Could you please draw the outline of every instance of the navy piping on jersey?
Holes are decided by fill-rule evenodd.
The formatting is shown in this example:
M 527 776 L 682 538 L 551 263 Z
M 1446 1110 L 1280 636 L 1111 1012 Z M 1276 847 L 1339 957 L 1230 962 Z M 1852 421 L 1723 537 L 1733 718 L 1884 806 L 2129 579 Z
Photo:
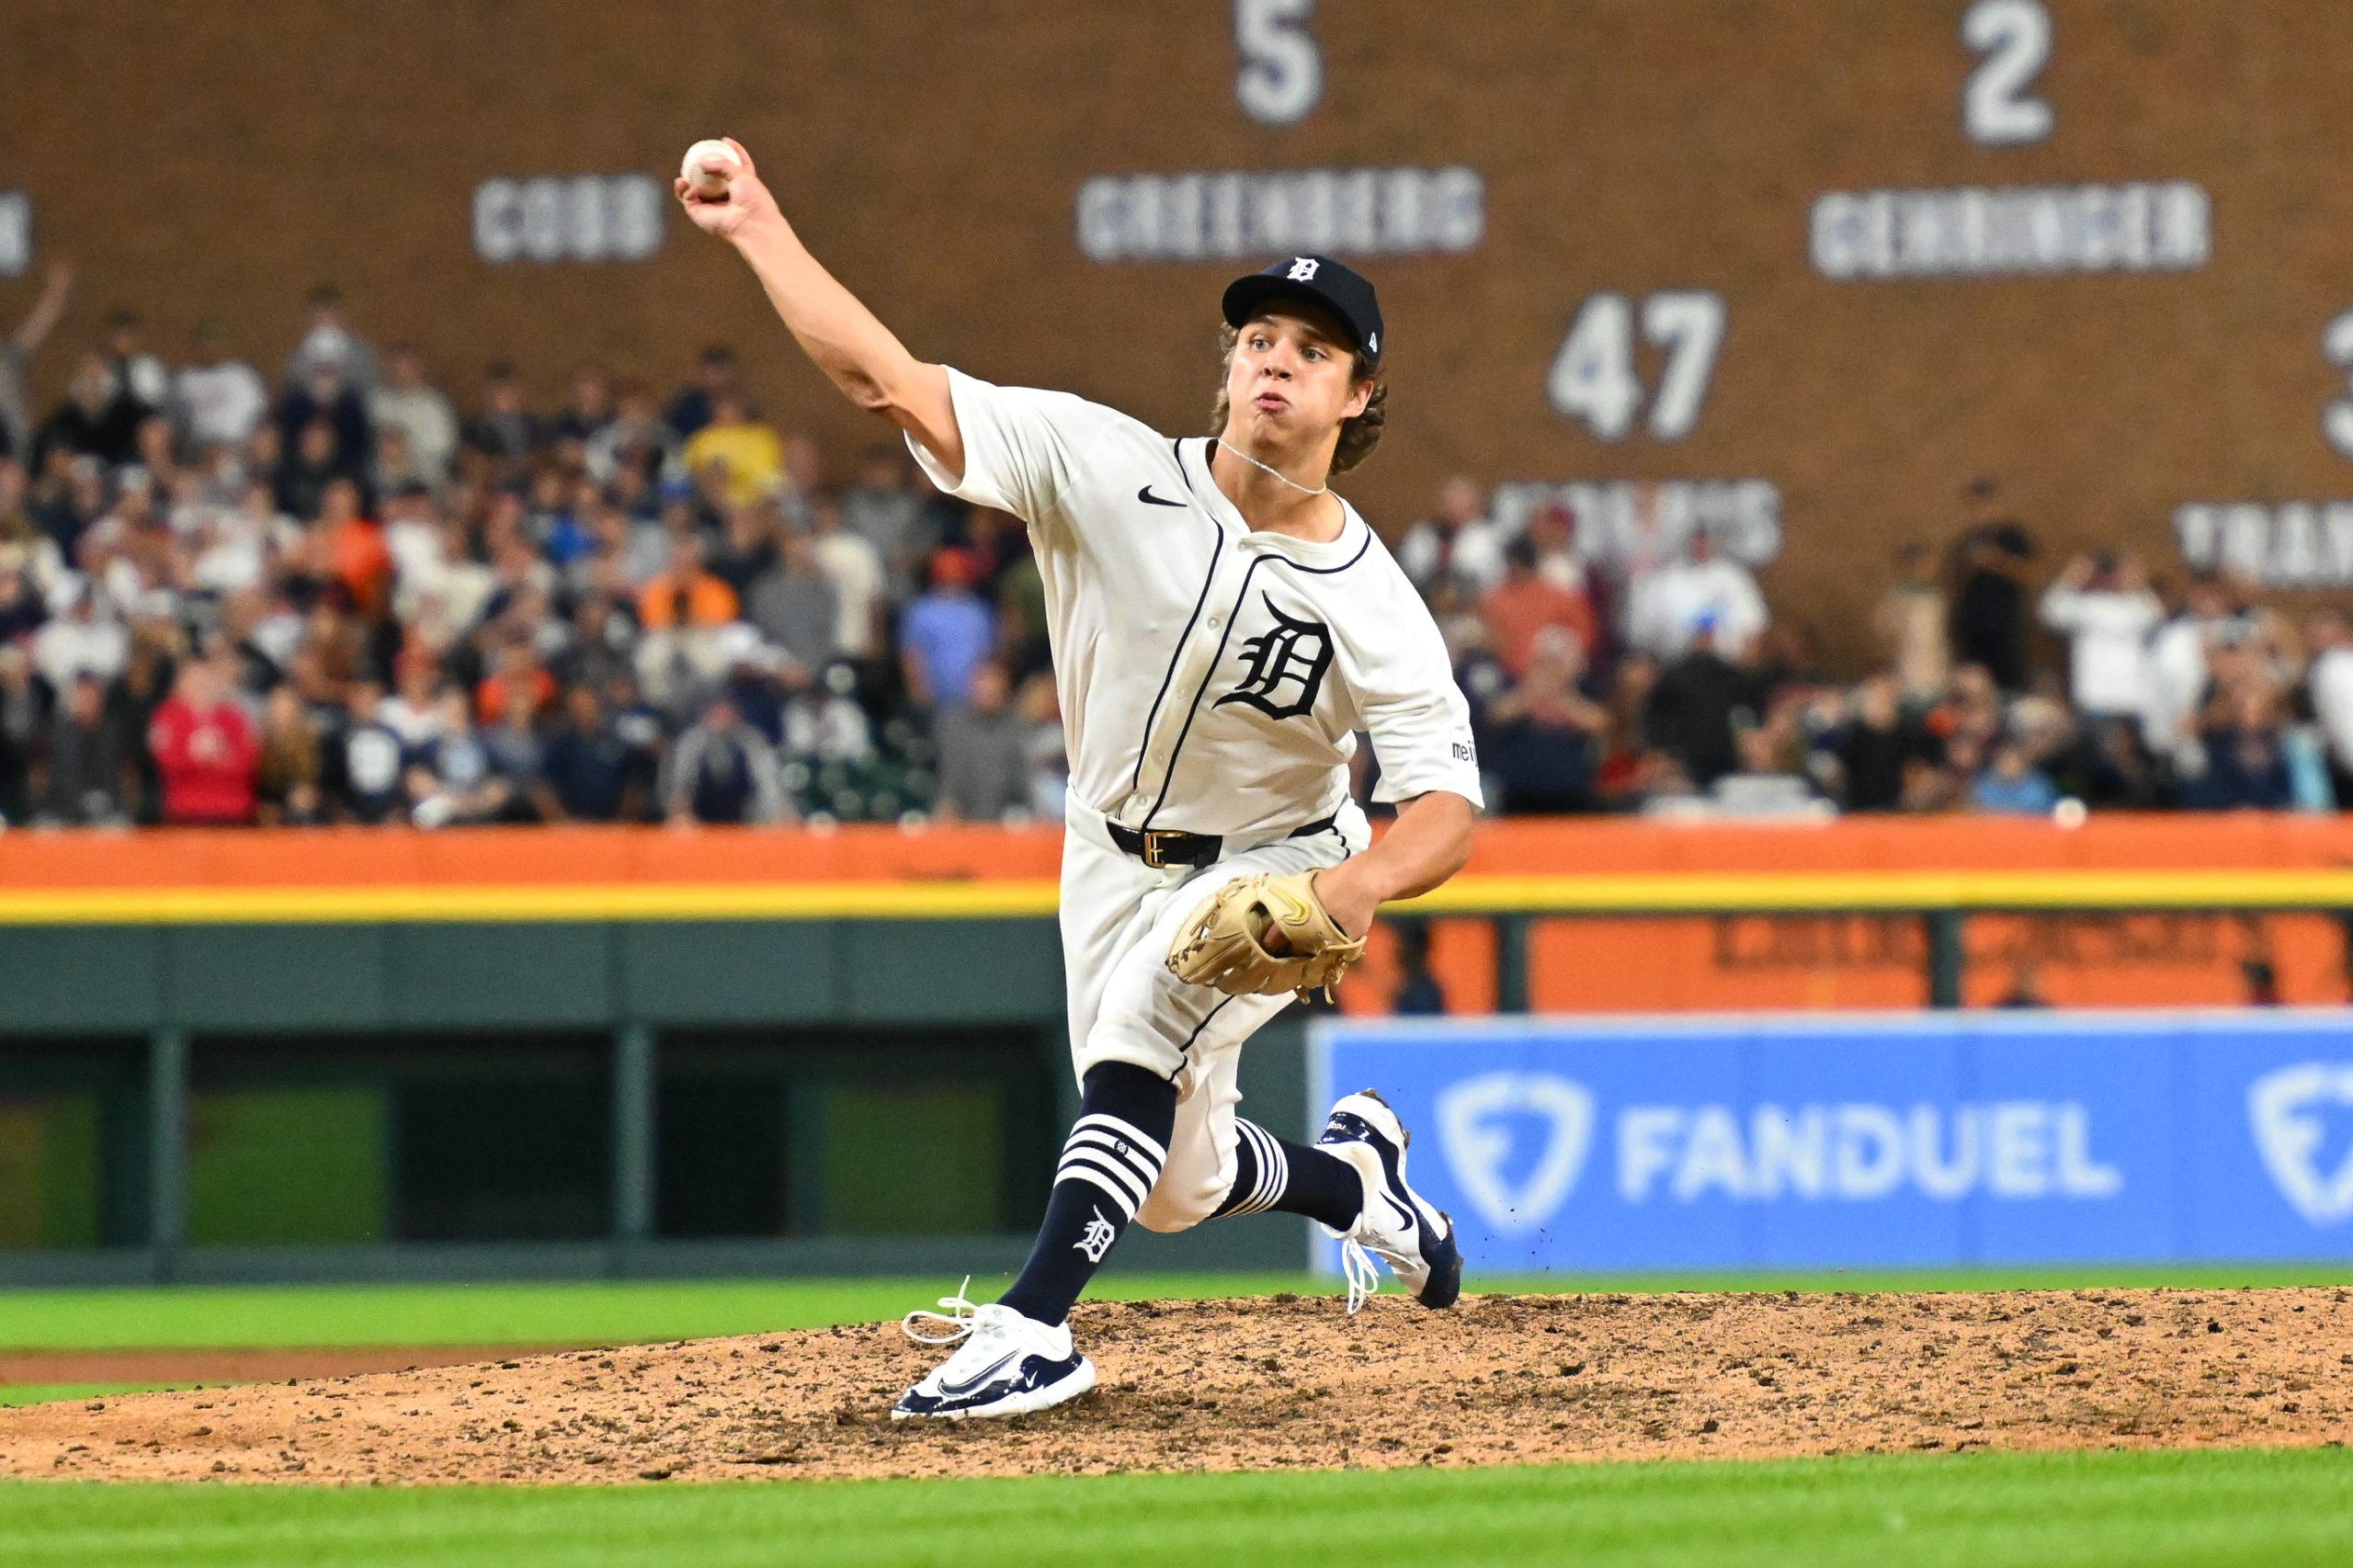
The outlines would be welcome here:
M 1372 538 L 1370 528 L 1367 526 L 1366 536 L 1358 552 L 1347 560 L 1336 565 L 1320 567 L 1304 565 L 1280 554 L 1262 554 L 1255 557 L 1245 573 L 1234 600 L 1234 612 L 1229 617 L 1215 654 L 1194 696 L 1187 718 L 1166 766 L 1159 796 L 1139 828 L 1149 828 L 1165 802 L 1201 697 L 1222 658 L 1223 650 L 1235 620 L 1239 619 L 1245 604 L 1249 582 L 1258 564 L 1270 561 L 1310 574 L 1334 574 L 1347 569 L 1362 560 L 1370 549 Z M 1171 442 L 1177 453 L 1180 475 L 1185 473 L 1180 442 Z M 1208 461 L 1207 453 L 1211 438 L 1204 438 L 1204 463 Z M 1188 492 L 1193 491 L 1189 476 L 1185 476 Z M 1136 777 L 1140 778 L 1142 759 L 1140 755 Z M 1223 541 L 1223 529 L 1220 528 L 1220 549 Z M 1156 714 L 1159 699 L 1155 698 L 1154 710 Z M 1191 624 L 1188 620 L 1187 631 L 1190 631 Z M 1164 676 L 1164 693 L 1167 677 Z M 1173 660 L 1169 670 L 1173 675 Z M 1148 719 L 1147 740 L 1150 733 Z M 1204 583 L 1204 596 L 1208 585 Z
M 1219 1001 L 1196 1026 L 1179 1049 L 1180 1064 L 1167 1078 L 1172 1085 L 1188 1065 L 1189 1049 L 1208 1025 L 1224 1007 L 1236 998 L 1229 994 Z
M 1136 790 L 1153 732 L 1153 726 L 1195 624 L 1199 619 L 1222 557 L 1224 540 L 1223 527 L 1212 514 L 1210 517 L 1215 534 L 1209 566 L 1193 609 L 1174 648 L 1160 687 L 1149 710 L 1138 750 L 1138 757 L 1131 775 L 1131 792 Z M 1192 488 L 1189 477 L 1186 476 L 1179 442 L 1170 442 L 1181 480 L 1190 494 Z
M 1140 828 L 1148 829 L 1165 802 L 1192 722 L 1197 715 L 1199 701 L 1222 658 L 1223 651 L 1235 623 L 1240 618 L 1239 608 L 1245 603 L 1248 585 L 1256 571 L 1267 558 L 1255 557 L 1246 569 L 1235 598 L 1236 612 L 1227 617 L 1215 652 L 1188 705 L 1187 718 L 1173 748 L 1165 768 L 1160 792 Z

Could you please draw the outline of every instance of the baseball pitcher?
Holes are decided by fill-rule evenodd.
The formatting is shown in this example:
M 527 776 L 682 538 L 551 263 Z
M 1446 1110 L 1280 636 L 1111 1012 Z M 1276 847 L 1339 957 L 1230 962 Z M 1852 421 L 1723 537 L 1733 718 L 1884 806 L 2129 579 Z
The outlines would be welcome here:
M 915 357 L 802 246 L 740 145 L 730 142 L 676 186 L 693 222 L 739 250 L 802 348 L 852 401 L 898 424 L 925 471 L 946 492 L 1026 522 L 1041 568 L 1071 770 L 1060 909 L 1073 1062 L 1082 1094 L 1032 1255 L 1000 1301 L 908 1315 L 911 1335 L 959 1348 L 896 1403 L 893 1417 L 961 1418 L 1040 1411 L 1086 1392 L 1096 1371 L 1073 1345 L 1066 1314 L 1129 1223 L 1171 1233 L 1211 1218 L 1279 1210 L 1310 1216 L 1343 1240 L 1351 1312 L 1378 1283 L 1377 1256 L 1426 1307 L 1456 1301 L 1461 1265 L 1450 1221 L 1406 1185 L 1406 1131 L 1371 1090 L 1341 1098 L 1314 1146 L 1293 1142 L 1237 1115 L 1242 1045 L 1291 999 L 1342 978 L 1381 902 L 1433 889 L 1465 863 L 1481 795 L 1468 716 L 1435 623 L 1381 540 L 1327 482 L 1370 455 L 1384 422 L 1383 325 L 1373 286 L 1330 257 L 1286 256 L 1223 291 L 1223 364 L 1210 437 L 1170 440 L 1119 412 L 1063 393 L 997 386 Z M 1357 731 L 1369 733 L 1397 820 L 1376 846 L 1347 786 Z

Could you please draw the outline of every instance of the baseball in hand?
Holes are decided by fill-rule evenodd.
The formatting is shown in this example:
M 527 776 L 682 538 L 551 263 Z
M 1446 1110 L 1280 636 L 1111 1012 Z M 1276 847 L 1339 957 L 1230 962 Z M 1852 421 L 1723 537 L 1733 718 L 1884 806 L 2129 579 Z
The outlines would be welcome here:
M 707 139 L 696 142 L 688 150 L 679 173 L 696 197 L 707 199 L 716 199 L 725 196 L 732 176 L 729 171 L 741 166 L 742 159 L 736 152 L 723 141 Z M 725 165 L 714 169 L 711 165 Z

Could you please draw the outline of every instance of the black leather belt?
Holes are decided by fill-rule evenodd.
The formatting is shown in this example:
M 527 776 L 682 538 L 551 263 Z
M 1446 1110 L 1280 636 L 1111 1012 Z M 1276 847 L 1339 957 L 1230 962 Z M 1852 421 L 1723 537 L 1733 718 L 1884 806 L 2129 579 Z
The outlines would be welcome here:
M 1180 866 L 1199 868 L 1218 859 L 1223 844 L 1222 836 L 1158 829 L 1136 830 L 1108 820 L 1104 824 L 1115 846 L 1156 869 Z M 1336 826 L 1336 813 L 1296 828 L 1284 836 L 1290 839 L 1309 836 Z

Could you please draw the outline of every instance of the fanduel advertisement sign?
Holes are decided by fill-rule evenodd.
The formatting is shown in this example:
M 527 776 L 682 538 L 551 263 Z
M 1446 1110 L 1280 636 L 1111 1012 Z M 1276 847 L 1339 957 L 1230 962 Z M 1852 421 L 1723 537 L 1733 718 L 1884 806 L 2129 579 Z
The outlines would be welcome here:
M 1415 1188 L 1453 1215 L 1471 1267 L 1498 1272 L 2353 1257 L 2353 1012 L 1960 1015 L 1654 1021 L 1492 1019 L 1318 1025 L 1311 1051 L 1318 1110 L 1338 1093 L 1375 1086 L 1414 1130 L 1408 1173 Z

